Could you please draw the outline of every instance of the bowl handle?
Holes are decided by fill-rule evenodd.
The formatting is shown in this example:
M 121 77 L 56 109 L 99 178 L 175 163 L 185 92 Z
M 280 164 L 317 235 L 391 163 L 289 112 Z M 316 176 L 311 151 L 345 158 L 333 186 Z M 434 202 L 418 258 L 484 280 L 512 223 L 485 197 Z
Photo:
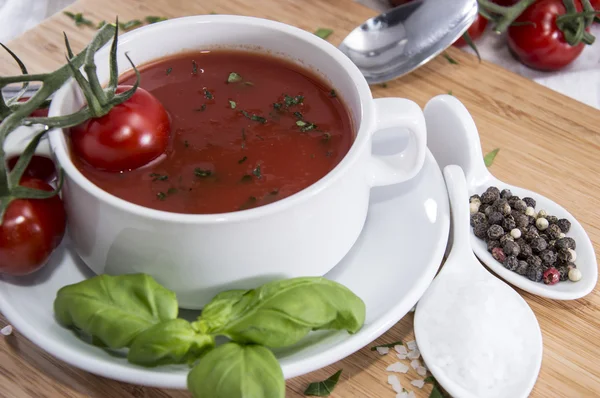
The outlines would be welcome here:
M 412 101 L 399 98 L 381 98 L 375 100 L 376 125 L 373 134 L 386 129 L 392 129 L 407 130 L 410 136 L 408 145 L 402 152 L 389 155 L 372 155 L 372 163 L 370 179 L 371 186 L 382 186 L 400 183 L 413 178 L 421 169 L 424 163 L 426 151 L 426 127 L 424 115 L 420 107 Z

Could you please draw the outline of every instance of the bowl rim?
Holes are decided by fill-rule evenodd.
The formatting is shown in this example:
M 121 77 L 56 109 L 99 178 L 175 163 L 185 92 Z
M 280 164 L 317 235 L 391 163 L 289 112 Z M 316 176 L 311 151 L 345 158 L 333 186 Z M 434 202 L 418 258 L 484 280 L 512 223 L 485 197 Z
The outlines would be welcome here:
M 356 86 L 360 109 L 358 116 L 361 125 L 357 126 L 355 138 L 348 152 L 334 168 L 318 181 L 296 193 L 278 201 L 255 208 L 224 213 L 204 214 L 180 213 L 158 210 L 132 203 L 109 193 L 97 186 L 84 176 L 74 165 L 65 145 L 64 130 L 60 128 L 52 130 L 48 136 L 52 152 L 60 165 L 73 182 L 99 200 L 120 210 L 142 217 L 167 222 L 189 224 L 208 224 L 230 222 L 240 222 L 259 218 L 282 212 L 301 204 L 323 191 L 340 179 L 359 158 L 370 140 L 373 109 L 373 100 L 369 86 L 358 68 L 340 51 L 332 44 L 309 32 L 290 25 L 262 18 L 226 15 L 201 15 L 176 18 L 145 26 L 119 36 L 119 44 L 140 39 L 148 32 L 154 30 L 168 30 L 180 25 L 215 24 L 227 24 L 260 27 L 279 31 L 302 40 L 328 54 L 349 76 Z M 72 77 L 55 95 L 50 107 L 49 116 L 56 116 L 62 114 L 59 110 L 65 101 L 69 101 L 71 97 L 70 89 L 75 83 Z M 110 42 L 97 52 L 104 55 L 108 53 Z

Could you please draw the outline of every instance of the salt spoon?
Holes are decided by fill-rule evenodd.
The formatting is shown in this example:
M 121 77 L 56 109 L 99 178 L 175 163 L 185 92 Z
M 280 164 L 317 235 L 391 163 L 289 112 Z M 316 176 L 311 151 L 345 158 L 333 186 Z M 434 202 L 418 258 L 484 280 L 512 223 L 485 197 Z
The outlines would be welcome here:
M 507 284 L 495 277 L 482 266 L 472 252 L 470 241 L 469 209 L 466 180 L 461 168 L 451 164 L 444 169 L 444 176 L 449 194 L 452 214 L 453 240 L 451 251 L 442 269 L 418 303 L 415 313 L 414 328 L 418 348 L 428 368 L 439 384 L 454 398 L 514 398 L 527 397 L 533 388 L 541 367 L 543 345 L 540 328 L 534 313 L 523 298 Z
M 509 189 L 515 196 L 534 198 L 537 203 L 535 211 L 545 210 L 548 214 L 567 219 L 571 222 L 571 227 L 566 236 L 573 238 L 576 243 L 576 264 L 582 275 L 581 281 L 562 281 L 554 285 L 549 285 L 539 282 L 535 282 L 506 268 L 488 252 L 486 243 L 475 236 L 472 230 L 469 232 L 473 249 L 478 258 L 495 273 L 511 284 L 533 294 L 553 299 L 564 300 L 578 299 L 590 293 L 595 287 L 598 277 L 598 266 L 592 242 L 579 222 L 564 208 L 548 198 L 529 190 L 507 184 L 495 178 L 488 170 L 484 163 L 479 136 L 476 126 L 466 107 L 457 99 L 450 95 L 440 95 L 430 100 L 424 108 L 428 138 L 428 145 L 440 168 L 450 165 L 459 165 L 465 172 L 469 195 L 482 194 L 490 185 L 501 189 Z

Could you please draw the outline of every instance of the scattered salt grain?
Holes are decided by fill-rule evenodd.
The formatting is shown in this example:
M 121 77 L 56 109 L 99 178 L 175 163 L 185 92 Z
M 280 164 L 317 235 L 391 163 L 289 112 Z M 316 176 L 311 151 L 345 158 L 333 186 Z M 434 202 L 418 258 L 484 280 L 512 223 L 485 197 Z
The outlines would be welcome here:
M 401 345 L 395 345 L 394 347 L 395 351 L 399 354 L 406 355 L 408 354 L 407 348 L 405 346 Z
M 390 350 L 389 347 L 378 347 L 376 348 L 377 352 L 381 355 L 385 355 L 388 354 Z
M 413 350 L 412 350 L 408 353 L 407 357 L 410 359 L 418 359 L 420 356 L 420 352 L 418 348 Z
M 416 398 L 416 396 L 414 392 L 415 391 L 410 391 L 407 396 L 407 398 Z
M 417 373 L 421 376 L 425 376 L 427 373 L 427 368 L 423 366 L 419 366 L 416 370 L 417 370 Z
M 417 345 L 416 341 L 410 341 L 406 343 L 406 347 L 407 346 L 409 350 L 413 351 L 417 349 Z
M 13 330 L 12 326 L 11 325 L 7 325 L 0 330 L 0 334 L 5 335 L 3 336 L 8 336 L 12 334 Z
M 408 398 L 408 392 L 404 391 L 402 392 L 397 394 L 396 397 L 397 398 Z
M 425 384 L 424 380 L 420 379 L 416 379 L 416 380 L 411 381 L 411 385 L 412 385 L 420 389 L 423 388 L 424 384 Z
M 389 375 L 388 378 L 388 384 L 390 384 L 393 390 L 397 393 L 401 393 L 403 389 L 399 380 L 396 375 Z
M 398 358 L 398 359 L 405 360 L 407 359 L 407 355 L 405 354 L 396 354 Z
M 386 371 L 392 372 L 403 373 L 407 373 L 409 369 L 410 368 L 406 365 L 400 362 L 396 362 L 396 363 L 389 365 L 386 369 Z
M 412 360 L 410 364 L 413 369 L 417 370 L 421 365 L 419 360 L 415 359 L 413 360 Z

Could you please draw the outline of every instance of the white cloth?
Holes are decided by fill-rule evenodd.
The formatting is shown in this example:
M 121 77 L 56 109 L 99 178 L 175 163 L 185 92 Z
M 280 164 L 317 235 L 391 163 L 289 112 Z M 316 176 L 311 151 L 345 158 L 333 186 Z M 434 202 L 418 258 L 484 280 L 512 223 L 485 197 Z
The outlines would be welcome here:
M 477 43 L 482 58 L 502 66 L 516 73 L 520 74 L 554 90 L 594 107 L 600 109 L 600 26 L 596 25 L 591 31 L 599 38 L 594 45 L 587 46 L 581 56 L 574 62 L 566 68 L 558 72 L 547 73 L 532 70 L 522 65 L 511 56 L 503 39 L 488 31 Z M 19 35 L 25 31 L 35 26 L 45 18 L 74 2 L 74 0 L 0 0 L 0 42 L 5 42 Z M 383 10 L 388 1 L 384 0 L 355 0 L 369 7 L 379 10 Z M 473 52 L 468 48 L 464 50 Z

